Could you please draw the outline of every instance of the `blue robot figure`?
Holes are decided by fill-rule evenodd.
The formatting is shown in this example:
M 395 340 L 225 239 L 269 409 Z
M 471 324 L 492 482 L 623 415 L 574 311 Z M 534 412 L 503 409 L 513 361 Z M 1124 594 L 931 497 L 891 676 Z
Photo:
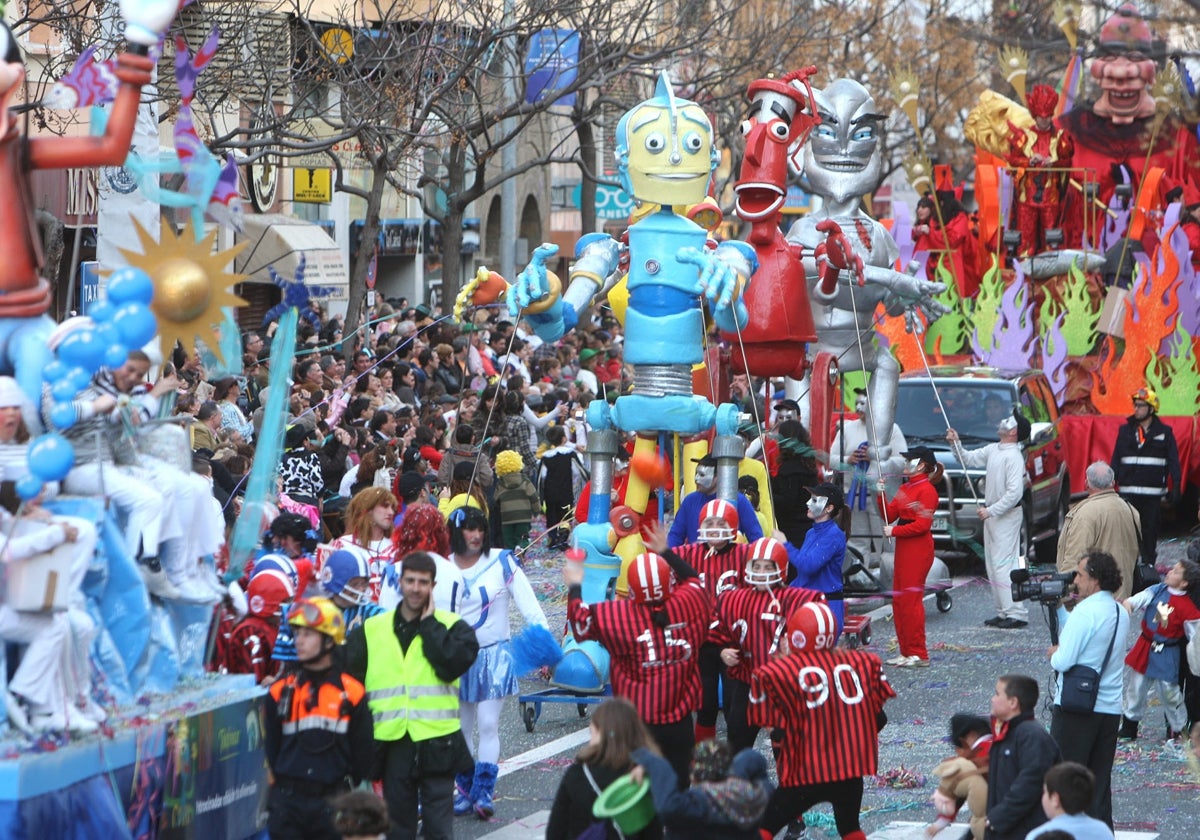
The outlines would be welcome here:
M 624 359 L 634 370 L 635 393 L 618 398 L 609 418 L 588 416 L 593 428 L 613 426 L 626 431 L 660 431 L 692 436 L 717 426 L 717 410 L 708 400 L 692 393 L 691 367 L 703 360 L 705 324 L 702 300 L 706 298 L 713 317 L 720 329 L 734 333 L 746 325 L 747 314 L 739 296 L 754 270 L 754 251 L 744 242 L 725 242 L 711 250 L 706 229 L 674 209 L 703 203 L 719 156 L 708 117 L 697 104 L 674 96 L 665 74 L 661 75 L 655 95 L 623 115 L 617 126 L 616 157 L 621 184 L 643 210 L 654 207 L 628 228 L 628 305 L 625 318 Z M 614 280 L 621 254 L 621 244 L 605 234 L 590 234 L 579 241 L 567 291 L 544 265 L 557 253 L 557 245 L 541 245 L 506 296 L 511 316 L 525 318 L 543 340 L 554 340 L 573 327 L 596 293 Z M 736 434 L 736 425 L 718 431 L 724 434 Z
M 628 229 L 628 277 L 620 279 L 621 244 L 605 234 L 590 234 L 579 241 L 565 292 L 559 279 L 546 269 L 546 261 L 557 253 L 557 245 L 537 247 L 530 263 L 507 291 L 506 303 L 512 317 L 525 319 L 543 340 L 553 341 L 574 327 L 597 293 L 627 282 L 624 357 L 634 373 L 634 392 L 617 398 L 613 405 L 593 400 L 588 416 L 594 482 L 588 520 L 573 532 L 574 547 L 586 551 L 583 596 L 591 602 L 610 596 L 615 573 L 618 595 L 624 579 L 619 567 L 641 549 L 636 513 L 611 509 L 611 463 L 617 449 L 617 430 L 639 432 L 636 452 L 663 448 L 668 435 L 693 436 L 715 428 L 714 454 L 718 457 L 718 496 L 736 498 L 737 462 L 741 455 L 737 407 L 727 404 L 719 408 L 692 390 L 692 367 L 704 360 L 705 303 L 719 329 L 735 334 L 747 325 L 747 313 L 740 296 L 756 266 L 753 249 L 743 241 L 710 245 L 707 230 L 679 210 L 704 203 L 719 156 L 711 123 L 697 103 L 675 97 L 665 74 L 661 75 L 654 96 L 629 110 L 617 124 L 616 159 L 622 187 L 638 202 L 637 220 Z M 555 679 L 561 685 L 595 689 L 593 673 L 571 674 L 571 642 Z M 647 488 L 632 478 L 625 503 L 644 511 Z M 640 493 L 641 506 L 630 499 Z

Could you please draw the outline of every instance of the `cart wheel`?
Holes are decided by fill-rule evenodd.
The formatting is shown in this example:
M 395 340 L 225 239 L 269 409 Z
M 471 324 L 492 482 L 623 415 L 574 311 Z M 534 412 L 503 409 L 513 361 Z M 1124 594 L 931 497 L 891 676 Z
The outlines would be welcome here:
M 870 625 L 868 624 L 857 634 L 857 638 L 860 644 L 864 646 L 869 645 L 871 637 Z
M 535 728 L 536 716 L 535 710 L 533 707 L 523 703 L 521 706 L 521 715 L 527 733 L 533 733 Z
M 852 634 L 845 636 L 845 644 L 848 649 L 856 649 L 860 643 L 858 635 Z
M 948 613 L 952 608 L 953 604 L 952 597 L 948 592 L 940 591 L 935 596 L 936 609 L 941 613 Z
M 577 708 L 578 714 L 580 718 L 586 717 L 587 713 L 587 704 L 581 703 L 577 704 Z

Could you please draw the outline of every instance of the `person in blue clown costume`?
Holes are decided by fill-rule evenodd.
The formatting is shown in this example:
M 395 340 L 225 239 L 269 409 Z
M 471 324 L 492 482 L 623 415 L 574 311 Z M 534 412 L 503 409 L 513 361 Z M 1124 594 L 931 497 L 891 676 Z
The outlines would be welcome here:
M 1187 713 L 1179 684 L 1181 652 L 1194 632 L 1195 621 L 1200 620 L 1200 606 L 1196 603 L 1200 593 L 1200 565 L 1190 560 L 1180 560 L 1166 575 L 1163 581 L 1126 600 L 1124 604 L 1131 612 L 1144 611 L 1140 635 L 1127 656 L 1124 682 L 1122 720 L 1119 737 L 1130 740 L 1137 737 L 1139 724 L 1146 710 L 1151 689 L 1157 694 L 1164 710 L 1168 728 L 1167 739 L 1177 739 L 1186 733 Z
M 458 775 L 453 809 L 458 816 L 473 812 L 481 819 L 490 819 L 494 812 L 493 799 L 500 753 L 499 720 L 505 697 L 518 693 L 518 667 L 515 663 L 509 616 L 510 603 L 514 603 L 528 625 L 539 627 L 556 651 L 558 642 L 549 635 L 546 617 L 524 572 L 512 551 L 491 548 L 487 515 L 475 507 L 460 507 L 449 514 L 448 525 L 451 554 L 448 561 L 438 561 L 437 582 L 434 594 L 436 608 L 454 613 L 474 629 L 479 646 L 479 654 L 468 672 L 461 677 L 459 696 L 462 729 L 476 762 L 473 776 Z

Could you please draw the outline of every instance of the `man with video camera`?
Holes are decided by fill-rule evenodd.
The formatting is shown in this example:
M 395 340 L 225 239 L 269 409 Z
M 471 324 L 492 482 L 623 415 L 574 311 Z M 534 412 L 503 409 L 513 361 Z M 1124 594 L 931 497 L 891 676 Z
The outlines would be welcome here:
M 1063 760 L 1084 764 L 1094 774 L 1096 783 L 1092 803 L 1087 809 L 1087 814 L 1112 826 L 1111 774 L 1121 719 L 1122 674 L 1125 644 L 1129 628 L 1129 615 L 1113 597 L 1122 585 L 1122 576 L 1115 559 L 1108 553 L 1092 548 L 1078 562 L 1074 584 L 1079 600 L 1062 630 L 1058 644 L 1049 649 L 1051 667 L 1061 676 L 1056 689 L 1050 734 L 1061 748 Z

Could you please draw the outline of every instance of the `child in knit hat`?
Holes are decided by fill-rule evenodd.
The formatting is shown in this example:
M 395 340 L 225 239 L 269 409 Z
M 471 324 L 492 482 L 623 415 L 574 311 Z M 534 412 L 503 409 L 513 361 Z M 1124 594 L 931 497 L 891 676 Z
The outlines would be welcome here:
M 635 780 L 648 779 L 657 815 L 664 828 L 664 840 L 671 840 L 701 836 L 710 840 L 759 840 L 759 826 L 773 789 L 769 780 L 765 756 L 753 749 L 746 749 L 736 754 L 727 742 L 708 739 L 695 745 L 692 758 L 690 787 L 680 791 L 674 771 L 665 759 L 643 747 L 633 752 Z
M 520 454 L 512 450 L 505 450 L 497 454 L 495 465 L 495 503 L 500 515 L 502 546 L 512 549 L 524 545 L 528 538 L 532 520 L 541 510 L 540 499 L 536 489 L 524 471 L 525 465 Z

